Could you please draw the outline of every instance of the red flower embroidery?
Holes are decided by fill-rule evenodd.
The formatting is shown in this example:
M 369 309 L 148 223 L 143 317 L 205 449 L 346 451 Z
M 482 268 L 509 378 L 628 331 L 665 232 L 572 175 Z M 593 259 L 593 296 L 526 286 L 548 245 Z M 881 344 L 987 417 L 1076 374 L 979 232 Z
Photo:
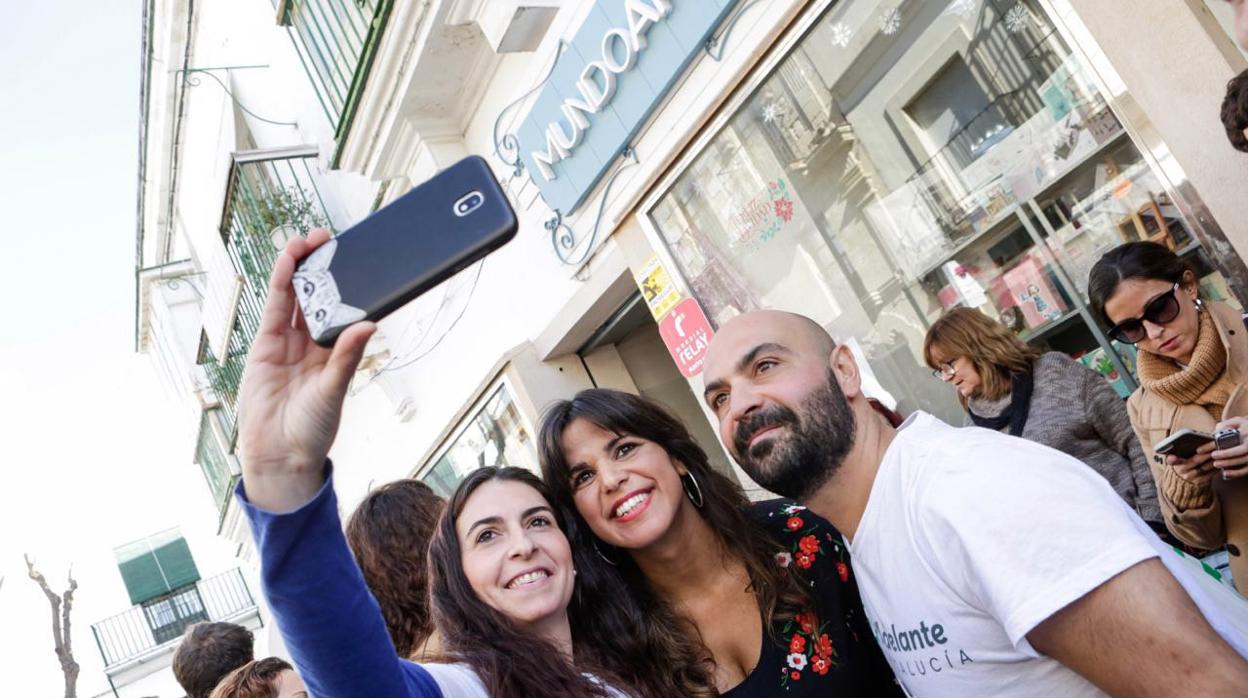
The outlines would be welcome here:
M 798 547 L 802 552 L 813 555 L 819 550 L 819 543 L 816 536 L 812 535 L 806 535 L 800 539 Z
M 804 653 L 806 646 L 806 638 L 799 634 L 792 637 L 789 648 L 791 653 Z
M 790 221 L 793 216 L 793 205 L 791 201 L 786 198 L 776 199 L 774 203 L 776 215 L 786 222 Z
M 790 678 L 795 681 L 800 680 L 800 673 L 796 671 L 792 671 L 791 673 L 790 671 Z
M 796 531 L 800 529 L 803 525 L 803 521 L 800 517 L 794 516 L 788 519 L 786 523 L 787 528 L 792 531 Z
M 814 618 L 812 613 L 807 612 L 803 612 L 795 615 L 795 620 L 800 627 L 802 632 L 809 634 L 813 633 L 814 627 Z
M 830 667 L 829 661 L 823 657 L 817 657 L 811 662 L 811 667 L 818 675 L 826 675 Z
M 809 569 L 813 563 L 816 557 L 814 554 L 804 553 L 799 553 L 796 557 L 796 561 L 799 567 L 803 569 Z
M 826 634 L 821 634 L 816 644 L 816 651 L 819 656 L 825 658 L 830 657 L 832 653 L 832 644 L 828 635 Z
M 847 564 L 843 562 L 837 562 L 836 567 L 839 577 L 842 582 L 847 582 L 849 577 L 849 569 Z

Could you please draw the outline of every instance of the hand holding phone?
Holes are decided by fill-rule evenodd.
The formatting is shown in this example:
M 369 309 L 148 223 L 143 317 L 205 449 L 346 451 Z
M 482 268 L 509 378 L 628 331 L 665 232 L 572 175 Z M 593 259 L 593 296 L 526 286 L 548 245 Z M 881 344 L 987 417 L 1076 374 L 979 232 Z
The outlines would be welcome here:
M 296 302 L 291 280 L 297 262 L 328 242 L 331 236 L 324 230 L 314 230 L 306 237 L 291 240 L 274 265 L 260 327 L 249 352 L 238 403 L 239 425 L 239 448 L 245 493 L 253 504 L 268 511 L 292 511 L 312 498 L 324 482 L 323 465 L 338 428 L 346 391 L 376 325 L 360 322 L 342 331 L 332 349 L 316 345 L 296 313 Z
M 292 281 L 310 336 L 321 346 L 331 346 L 340 332 L 351 324 L 365 319 L 376 321 L 480 259 L 513 238 L 518 226 L 516 216 L 487 163 L 481 157 L 471 156 L 456 163 L 315 250 L 301 261 Z
M 1161 455 L 1171 455 L 1185 459 L 1190 459 L 1197 453 L 1197 449 L 1205 444 L 1214 442 L 1213 435 L 1193 429 L 1181 429 L 1155 445 L 1154 452 Z

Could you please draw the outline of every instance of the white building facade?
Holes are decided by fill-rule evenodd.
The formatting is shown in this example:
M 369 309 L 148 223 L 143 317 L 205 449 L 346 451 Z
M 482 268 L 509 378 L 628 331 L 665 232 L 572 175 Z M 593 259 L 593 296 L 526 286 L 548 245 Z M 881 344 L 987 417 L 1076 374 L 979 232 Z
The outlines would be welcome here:
M 856 349 L 872 375 L 874 395 L 893 407 L 961 418 L 955 398 L 922 364 L 922 335 L 945 309 L 968 304 L 1001 319 L 1029 342 L 1073 354 L 1103 373 L 1124 395 L 1134 388 L 1132 350 L 1108 340 L 1087 309 L 1086 271 L 1101 253 L 1125 240 L 1153 239 L 1193 261 L 1210 296 L 1247 301 L 1248 200 L 1241 196 L 1242 157 L 1228 146 L 1216 115 L 1226 80 L 1248 66 L 1217 13 L 1198 0 L 552 0 L 149 0 L 146 17 L 143 139 L 136 268 L 138 350 L 152 353 L 200 431 L 185 458 L 202 469 L 220 513 L 220 531 L 250 557 L 247 529 L 229 495 L 239 470 L 234 452 L 237 386 L 275 252 L 288 236 L 320 224 L 341 231 L 468 153 L 488 158 L 522 221 L 515 241 L 384 320 L 355 379 L 333 455 L 340 498 L 349 510 L 373 484 L 414 475 L 447 492 L 471 468 L 502 462 L 536 468 L 535 432 L 545 406 L 589 386 L 621 388 L 660 400 L 685 419 L 717 465 L 754 489 L 722 450 L 699 399 L 701 334 L 683 332 L 704 316 L 709 329 L 752 308 L 777 307 L 807 314 Z M 1155 51 L 1137 42 L 1161 26 L 1175 50 Z

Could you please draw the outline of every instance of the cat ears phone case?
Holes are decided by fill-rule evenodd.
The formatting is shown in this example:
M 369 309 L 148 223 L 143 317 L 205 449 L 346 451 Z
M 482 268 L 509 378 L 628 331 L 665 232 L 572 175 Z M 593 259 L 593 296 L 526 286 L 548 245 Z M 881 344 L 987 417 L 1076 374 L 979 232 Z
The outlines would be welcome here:
M 470 156 L 450 167 L 318 248 L 300 262 L 291 281 L 311 337 L 321 346 L 331 346 L 342 330 L 356 321 L 380 319 L 511 240 L 517 229 L 517 218 L 484 158 Z

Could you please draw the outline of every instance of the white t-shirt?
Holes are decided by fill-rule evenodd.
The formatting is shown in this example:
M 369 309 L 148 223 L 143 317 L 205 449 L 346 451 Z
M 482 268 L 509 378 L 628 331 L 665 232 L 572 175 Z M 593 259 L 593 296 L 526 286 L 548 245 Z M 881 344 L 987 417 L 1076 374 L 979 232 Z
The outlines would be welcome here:
M 1050 616 L 1132 565 L 1159 555 L 1213 625 L 1241 655 L 1248 656 L 1248 604 L 1233 591 L 1209 579 L 1160 540 L 1097 473 L 1071 457 L 1036 443 L 980 428 L 954 428 L 923 412 L 907 418 L 883 458 L 854 540 L 849 544 L 863 602 L 878 643 L 909 694 L 918 697 L 1006 696 L 1060 696 L 1064 698 L 1104 695 L 1087 680 L 1032 648 L 1025 635 Z
M 420 664 L 432 677 L 442 692 L 445 698 L 491 698 L 485 686 L 476 672 L 468 664 L 458 663 L 453 664 L 431 663 Z M 616 698 L 627 698 L 626 694 L 608 686 L 609 693 Z M 596 678 L 587 674 L 590 679 L 601 684 Z

